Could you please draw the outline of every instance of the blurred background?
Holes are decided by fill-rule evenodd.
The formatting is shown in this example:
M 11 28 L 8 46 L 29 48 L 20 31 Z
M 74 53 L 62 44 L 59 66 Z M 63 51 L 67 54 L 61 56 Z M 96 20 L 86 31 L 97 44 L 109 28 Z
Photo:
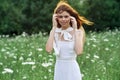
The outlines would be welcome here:
M 18 35 L 24 32 L 31 34 L 40 32 L 44 33 L 43 32 L 49 33 L 50 30 L 52 26 L 52 15 L 55 7 L 59 0 L 0 0 L 0 35 L 14 35 L 12 34 Z M 70 5 L 75 9 L 78 11 L 81 16 L 85 16 L 89 20 L 94 22 L 94 25 L 91 27 L 84 25 L 84 27 L 86 30 L 87 31 L 95 31 L 99 32 L 100 31 L 113 30 L 117 28 L 118 30 L 120 27 L 120 1 L 118 0 L 67 0 Z
M 45 49 L 45 45 L 48 38 L 48 35 L 52 27 L 52 17 L 54 9 L 59 1 L 60 0 L 0 0 L 0 80 L 53 80 L 55 59 L 55 55 L 53 53 L 52 55 L 47 53 Z M 82 55 L 78 56 L 77 60 L 80 66 L 81 71 L 83 80 L 120 80 L 120 1 L 118 0 L 67 0 L 70 5 L 75 9 L 78 11 L 81 16 L 84 16 L 89 20 L 94 22 L 94 25 L 91 26 L 83 25 L 86 31 L 86 39 L 84 49 Z

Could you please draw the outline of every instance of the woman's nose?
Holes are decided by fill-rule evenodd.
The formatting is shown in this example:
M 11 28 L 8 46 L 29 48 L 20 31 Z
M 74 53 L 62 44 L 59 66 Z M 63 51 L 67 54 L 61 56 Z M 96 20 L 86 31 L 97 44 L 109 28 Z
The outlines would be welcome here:
M 65 20 L 65 17 L 63 17 L 62 20 Z

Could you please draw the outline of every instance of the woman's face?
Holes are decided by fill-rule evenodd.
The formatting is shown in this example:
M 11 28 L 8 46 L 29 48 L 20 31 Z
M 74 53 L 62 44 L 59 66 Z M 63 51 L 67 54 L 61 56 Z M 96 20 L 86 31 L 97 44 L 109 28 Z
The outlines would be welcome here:
M 64 11 L 62 13 L 58 13 L 58 19 L 57 17 L 59 24 L 63 27 L 68 27 L 70 24 L 70 14 L 68 12 Z

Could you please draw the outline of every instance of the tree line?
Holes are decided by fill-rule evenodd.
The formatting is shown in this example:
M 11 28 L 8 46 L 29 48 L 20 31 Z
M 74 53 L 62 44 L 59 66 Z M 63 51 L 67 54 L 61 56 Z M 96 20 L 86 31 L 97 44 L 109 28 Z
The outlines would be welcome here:
M 11 34 L 9 35 L 15 34 L 17 35 L 23 33 L 21 32 L 25 32 L 29 34 L 41 32 L 45 32 L 49 33 L 50 30 L 52 26 L 52 16 L 54 9 L 59 1 L 60 0 L 0 0 L 0 34 Z M 79 12 L 81 16 L 84 16 L 91 21 L 95 22 L 94 23 L 94 24 L 91 28 L 86 25 L 83 26 L 87 29 L 86 30 L 98 31 L 102 31 L 107 29 L 111 29 L 112 30 L 120 27 L 120 1 L 118 0 L 67 0 L 70 5 Z

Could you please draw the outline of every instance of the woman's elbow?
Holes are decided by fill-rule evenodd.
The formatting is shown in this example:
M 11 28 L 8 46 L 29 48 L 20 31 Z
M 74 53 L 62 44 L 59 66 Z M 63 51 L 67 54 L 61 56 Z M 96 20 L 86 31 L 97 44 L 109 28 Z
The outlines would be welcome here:
M 49 53 L 53 52 L 52 51 L 52 48 L 46 47 L 46 51 Z
M 49 53 L 51 53 L 51 50 L 47 50 L 47 49 L 45 50 Z
M 79 55 L 81 55 L 83 51 L 83 49 L 78 49 L 80 50 L 76 50 L 76 54 Z

